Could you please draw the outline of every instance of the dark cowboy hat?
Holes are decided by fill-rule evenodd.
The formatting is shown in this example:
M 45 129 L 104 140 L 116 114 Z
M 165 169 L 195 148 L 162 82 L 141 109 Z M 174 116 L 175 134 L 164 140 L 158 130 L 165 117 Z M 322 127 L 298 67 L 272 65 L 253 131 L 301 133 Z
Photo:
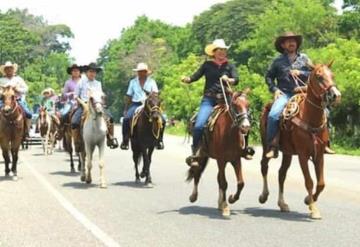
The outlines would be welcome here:
M 83 66 L 83 71 L 86 72 L 89 70 L 93 70 L 97 72 L 98 73 L 102 71 L 102 68 L 99 67 L 95 64 L 97 63 L 91 63 L 88 65 Z
M 284 52 L 283 47 L 282 49 L 281 45 L 286 39 L 292 38 L 296 40 L 298 50 L 302 43 L 302 36 L 300 35 L 298 35 L 292 32 L 286 32 L 276 38 L 275 45 L 276 50 L 282 53 Z
M 67 73 L 70 74 L 71 74 L 71 73 L 73 69 L 77 69 L 80 70 L 81 73 L 83 69 L 82 66 L 78 66 L 77 64 L 72 64 L 71 66 L 67 68 Z

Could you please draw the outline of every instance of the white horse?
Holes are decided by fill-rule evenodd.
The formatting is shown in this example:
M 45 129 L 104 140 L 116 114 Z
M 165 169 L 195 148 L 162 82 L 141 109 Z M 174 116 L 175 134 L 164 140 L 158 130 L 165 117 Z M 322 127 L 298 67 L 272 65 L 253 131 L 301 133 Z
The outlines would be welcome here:
M 78 98 L 78 102 L 80 103 L 83 108 L 84 112 L 84 119 L 82 133 L 83 138 L 85 147 L 86 159 L 86 169 L 85 166 L 85 162 L 82 162 L 81 169 L 81 181 L 85 181 L 89 184 L 92 182 L 91 173 L 93 154 L 96 146 L 98 147 L 99 153 L 100 182 L 100 188 L 105 188 L 107 187 L 104 174 L 104 159 L 103 161 L 105 146 L 105 142 L 107 129 L 106 122 L 103 115 L 104 114 L 102 102 L 102 94 L 95 94 L 90 92 L 90 96 L 87 104 Z
M 54 120 L 52 118 L 48 113 L 46 109 L 46 108 L 41 107 L 40 110 L 39 118 L 39 122 L 38 123 L 42 142 L 44 154 L 47 155 L 52 154 L 55 143 L 56 136 L 57 132 L 57 127 Z

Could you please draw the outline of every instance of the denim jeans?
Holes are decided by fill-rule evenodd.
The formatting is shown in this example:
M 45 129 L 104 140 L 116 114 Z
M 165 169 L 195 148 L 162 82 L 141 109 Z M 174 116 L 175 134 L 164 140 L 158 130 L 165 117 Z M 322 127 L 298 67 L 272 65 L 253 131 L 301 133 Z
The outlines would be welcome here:
M 32 113 L 28 106 L 26 101 L 22 99 L 18 99 L 17 101 L 20 106 L 23 110 L 27 119 L 32 119 Z M 2 106 L 4 105 L 2 100 L 0 100 L 0 108 L 4 107 Z
M 267 136 L 266 141 L 267 145 L 270 145 L 274 137 L 275 137 L 279 130 L 279 123 L 282 112 L 286 105 L 289 100 L 293 95 L 292 93 L 284 93 L 284 94 L 280 96 L 277 100 L 275 100 L 272 106 L 268 116 L 267 127 L 267 132 L 266 130 Z
M 200 143 L 202 136 L 205 124 L 206 124 L 209 118 L 212 113 L 213 109 L 216 104 L 216 99 L 210 97 L 204 96 L 201 102 L 198 114 L 197 115 L 195 125 L 193 131 L 193 148 L 197 148 Z
M 72 108 L 73 104 L 69 102 L 67 102 L 60 111 L 60 113 L 61 117 L 65 117 L 70 111 Z
M 124 115 L 122 126 L 122 131 L 123 137 L 129 137 L 130 127 L 130 120 L 133 116 L 137 108 L 143 104 L 140 102 L 132 102 L 127 111 L 126 115 Z

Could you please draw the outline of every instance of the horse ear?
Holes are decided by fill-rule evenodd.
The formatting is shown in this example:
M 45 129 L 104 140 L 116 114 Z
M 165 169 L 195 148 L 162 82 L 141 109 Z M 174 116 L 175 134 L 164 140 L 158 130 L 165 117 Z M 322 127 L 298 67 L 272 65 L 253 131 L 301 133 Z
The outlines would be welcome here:
M 331 68 L 334 62 L 334 59 L 332 59 L 327 65 L 328 68 Z
M 248 86 L 246 89 L 245 87 L 245 91 L 244 89 L 242 93 L 246 95 L 250 94 L 251 92 L 251 90 Z

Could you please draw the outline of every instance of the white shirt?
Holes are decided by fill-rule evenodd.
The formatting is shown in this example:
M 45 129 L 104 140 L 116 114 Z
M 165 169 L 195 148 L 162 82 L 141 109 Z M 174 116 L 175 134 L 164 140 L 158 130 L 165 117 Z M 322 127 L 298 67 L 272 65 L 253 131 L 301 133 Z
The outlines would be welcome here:
M 0 78 L 0 86 L 5 87 L 9 86 L 18 88 L 17 89 L 18 95 L 20 97 L 26 96 L 25 95 L 28 91 L 28 87 L 24 80 L 19 76 L 13 76 L 12 78 L 4 77 Z
M 91 81 L 86 77 L 80 81 L 75 89 L 75 95 L 84 101 L 88 101 L 89 97 L 89 92 L 91 91 L 92 93 L 99 94 L 103 94 L 101 82 L 96 80 L 93 80 Z
M 132 98 L 132 102 L 143 102 L 145 101 L 147 97 L 145 92 L 149 93 L 154 92 L 158 93 L 158 89 L 156 81 L 150 77 L 147 77 L 147 78 L 142 88 L 138 77 L 136 77 L 130 81 L 127 92 L 126 94 L 130 97 Z

